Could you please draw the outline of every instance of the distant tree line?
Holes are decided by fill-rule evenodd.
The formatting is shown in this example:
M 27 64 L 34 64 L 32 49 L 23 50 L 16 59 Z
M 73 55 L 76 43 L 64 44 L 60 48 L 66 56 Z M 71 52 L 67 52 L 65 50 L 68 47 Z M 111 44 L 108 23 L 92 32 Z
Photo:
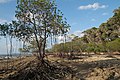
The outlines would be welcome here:
M 75 52 L 92 52 L 96 53 L 101 52 L 120 52 L 120 8 L 116 9 L 112 12 L 114 12 L 114 15 L 110 18 L 106 22 L 101 24 L 99 27 L 100 28 L 92 27 L 92 28 L 87 30 L 83 32 L 84 36 L 79 38 L 78 36 L 74 37 L 74 39 L 72 39 L 72 41 L 64 43 L 56 44 L 48 51 L 53 52 L 62 52 L 67 53 L 72 51 Z

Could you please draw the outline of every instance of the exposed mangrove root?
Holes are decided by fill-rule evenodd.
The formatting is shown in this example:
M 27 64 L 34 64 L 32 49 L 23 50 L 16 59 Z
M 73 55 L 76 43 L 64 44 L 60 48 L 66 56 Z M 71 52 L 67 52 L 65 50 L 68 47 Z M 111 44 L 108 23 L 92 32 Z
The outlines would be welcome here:
M 66 80 L 64 79 L 73 74 L 73 72 L 71 68 L 66 66 L 64 66 L 58 63 L 50 63 L 49 61 L 45 60 L 42 65 L 41 65 L 39 61 L 35 62 L 33 62 L 28 66 L 24 69 L 20 71 L 14 75 L 12 75 L 5 79 L 3 80 L 57 80 L 55 79 L 60 80 Z M 69 77 L 71 78 L 74 76 Z

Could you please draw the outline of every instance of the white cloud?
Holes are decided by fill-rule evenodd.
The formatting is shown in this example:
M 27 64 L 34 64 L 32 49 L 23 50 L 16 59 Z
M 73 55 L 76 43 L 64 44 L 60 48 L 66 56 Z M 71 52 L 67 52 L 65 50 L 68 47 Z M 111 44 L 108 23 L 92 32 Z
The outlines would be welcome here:
M 5 22 L 9 22 L 8 21 L 4 19 L 0 19 L 0 24 L 4 24 Z
M 63 36 L 58 36 L 56 37 L 58 45 L 59 43 L 63 43 L 65 41 L 65 37 Z
M 0 3 L 6 3 L 12 0 L 0 0 Z
M 17 20 L 17 19 L 14 15 L 12 18 L 13 20 Z
M 71 23 L 71 26 L 78 25 L 76 24 L 78 23 L 75 22 Z
M 60 36 L 56 37 L 57 39 L 58 44 L 59 43 L 63 43 L 65 40 L 66 38 L 66 42 L 68 42 L 72 40 L 72 38 L 73 40 L 75 36 L 82 37 L 85 35 L 81 32 L 83 31 L 76 31 L 70 34 L 66 35 L 66 37 L 64 36 Z
M 102 14 L 103 16 L 108 15 L 108 13 L 104 13 Z
M 14 16 L 16 15 L 13 16 L 11 21 L 13 20 L 14 21 L 18 21 L 18 19 Z M 10 23 L 11 23 L 12 22 L 10 22 Z
M 75 36 L 78 36 L 74 34 L 69 34 L 67 35 L 65 36 L 67 37 L 63 36 L 59 36 L 57 37 L 58 43 L 63 43 L 66 39 L 66 42 L 68 42 L 72 40 Z
M 82 32 L 84 31 L 75 31 L 73 34 L 79 37 L 83 37 L 84 35 Z
M 79 6 L 78 9 L 80 10 L 84 10 L 91 9 L 96 10 L 100 8 L 106 8 L 107 6 L 106 5 L 102 5 L 99 3 L 94 3 L 92 4 L 91 4 L 83 6 Z
M 64 36 L 58 36 L 58 40 L 60 41 L 64 41 Z
M 93 19 L 91 19 L 92 22 L 93 20 L 93 22 L 97 20 Z

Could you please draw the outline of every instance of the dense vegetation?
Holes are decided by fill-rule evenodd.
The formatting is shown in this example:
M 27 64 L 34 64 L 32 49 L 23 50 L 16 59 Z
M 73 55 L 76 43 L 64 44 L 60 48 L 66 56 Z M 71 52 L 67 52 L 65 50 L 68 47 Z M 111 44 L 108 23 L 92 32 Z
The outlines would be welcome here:
M 72 52 L 96 52 L 94 53 L 101 52 L 120 52 L 120 8 L 117 9 L 113 11 L 114 13 L 114 15 L 108 20 L 104 23 L 103 23 L 98 27 L 100 28 L 92 27 L 92 28 L 87 30 L 83 32 L 84 36 L 79 38 L 78 36 L 75 36 L 73 40 L 72 38 L 72 41 L 64 43 L 56 44 L 54 45 L 50 51 L 57 52 L 67 52 L 65 53 Z

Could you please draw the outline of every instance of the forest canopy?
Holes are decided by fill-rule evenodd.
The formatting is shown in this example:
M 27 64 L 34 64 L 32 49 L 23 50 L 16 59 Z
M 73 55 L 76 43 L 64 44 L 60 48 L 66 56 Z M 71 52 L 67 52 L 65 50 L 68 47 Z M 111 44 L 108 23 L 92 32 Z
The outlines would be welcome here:
M 84 31 L 83 32 L 84 36 L 79 38 L 78 36 L 74 37 L 74 39 L 72 39 L 72 41 L 64 43 L 62 43 L 54 45 L 50 51 L 57 52 L 67 52 L 65 53 L 73 51 L 76 52 L 96 52 L 94 53 L 99 52 L 120 52 L 120 8 L 119 8 L 117 9 L 116 9 L 113 11 L 114 15 L 106 21 L 107 22 L 101 24 L 98 28 L 94 27 L 90 28 L 92 29 L 88 29 Z

